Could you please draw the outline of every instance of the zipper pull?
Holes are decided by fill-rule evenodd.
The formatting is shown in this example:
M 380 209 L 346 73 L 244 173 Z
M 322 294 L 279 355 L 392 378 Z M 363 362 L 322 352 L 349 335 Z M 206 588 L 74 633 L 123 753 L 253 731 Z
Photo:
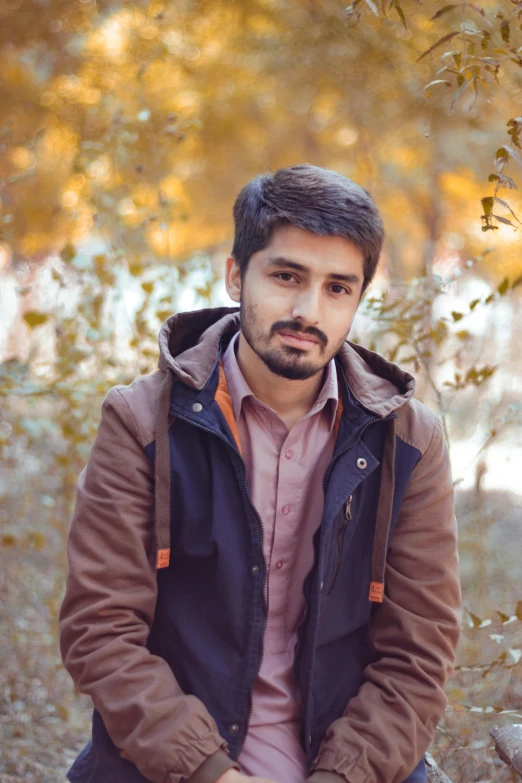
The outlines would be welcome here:
M 347 522 L 352 519 L 351 509 L 351 505 L 353 497 L 353 495 L 350 495 L 347 500 L 345 506 L 345 521 Z

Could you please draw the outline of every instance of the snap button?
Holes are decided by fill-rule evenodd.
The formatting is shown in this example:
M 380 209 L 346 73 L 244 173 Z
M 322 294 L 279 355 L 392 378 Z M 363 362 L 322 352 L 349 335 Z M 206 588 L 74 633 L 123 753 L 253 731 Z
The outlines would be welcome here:
M 362 457 L 360 457 L 359 459 L 358 457 L 356 464 L 358 468 L 362 470 L 366 468 L 368 463 L 366 459 Z
M 260 569 L 258 565 L 256 565 L 252 566 L 252 570 L 251 568 L 253 574 L 258 574 Z
M 231 733 L 237 733 L 239 730 L 239 728 L 237 724 L 234 724 L 230 725 L 229 729 Z
M 201 403 L 194 403 L 192 407 L 192 409 L 193 411 L 198 413 L 202 411 L 203 407 Z
M 283 567 L 284 563 L 284 561 L 280 559 L 276 563 L 276 567 L 277 569 L 281 569 Z

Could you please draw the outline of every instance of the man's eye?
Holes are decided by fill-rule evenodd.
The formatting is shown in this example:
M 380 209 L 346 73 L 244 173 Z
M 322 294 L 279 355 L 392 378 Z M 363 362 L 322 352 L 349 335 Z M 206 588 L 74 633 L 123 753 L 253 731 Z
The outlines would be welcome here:
M 275 274 L 276 278 L 283 280 L 285 282 L 289 281 L 293 279 L 293 275 L 289 273 L 288 273 L 283 272 Z
M 345 287 L 338 284 L 333 284 L 332 289 L 333 293 L 340 294 L 349 294 L 350 292 Z

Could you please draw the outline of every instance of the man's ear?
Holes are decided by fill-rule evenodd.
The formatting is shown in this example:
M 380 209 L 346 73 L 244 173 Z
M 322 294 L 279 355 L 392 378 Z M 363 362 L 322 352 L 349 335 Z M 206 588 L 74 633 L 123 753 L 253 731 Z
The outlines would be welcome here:
M 225 283 L 228 294 L 233 301 L 238 303 L 240 302 L 241 284 L 240 268 L 233 256 L 229 255 L 226 260 Z

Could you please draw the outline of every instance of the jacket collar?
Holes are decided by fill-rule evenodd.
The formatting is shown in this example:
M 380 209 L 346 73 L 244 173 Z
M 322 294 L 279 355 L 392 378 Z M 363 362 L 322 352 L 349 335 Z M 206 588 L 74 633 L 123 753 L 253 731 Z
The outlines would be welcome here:
M 182 313 L 169 317 L 164 323 L 159 334 L 159 346 L 160 350 L 159 369 L 165 372 L 169 368 L 177 379 L 190 388 L 200 391 L 205 388 L 212 376 L 220 353 L 220 347 L 224 347 L 239 329 L 239 308 L 211 308 L 203 310 Z M 347 340 L 336 356 L 342 368 L 352 396 L 370 412 L 383 418 L 400 408 L 414 394 L 415 380 L 412 376 L 378 354 Z

